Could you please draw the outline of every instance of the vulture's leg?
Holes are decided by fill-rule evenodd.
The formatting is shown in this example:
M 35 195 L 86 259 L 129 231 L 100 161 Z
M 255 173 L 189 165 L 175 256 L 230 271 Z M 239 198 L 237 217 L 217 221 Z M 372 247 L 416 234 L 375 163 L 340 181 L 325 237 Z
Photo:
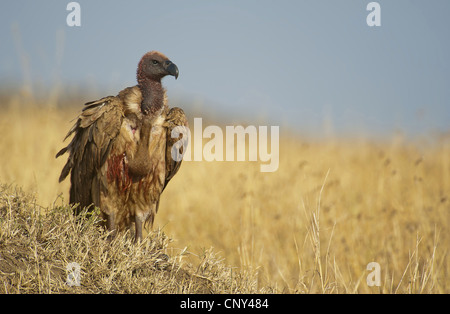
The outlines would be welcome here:
M 116 213 L 112 212 L 108 215 L 107 216 L 107 227 L 110 232 L 111 230 L 111 232 L 110 236 L 109 236 L 111 240 L 115 238 L 116 234 L 115 221 L 115 214 Z
M 137 214 L 135 217 L 135 240 L 136 244 L 137 242 L 142 240 L 142 227 L 143 223 L 141 219 Z

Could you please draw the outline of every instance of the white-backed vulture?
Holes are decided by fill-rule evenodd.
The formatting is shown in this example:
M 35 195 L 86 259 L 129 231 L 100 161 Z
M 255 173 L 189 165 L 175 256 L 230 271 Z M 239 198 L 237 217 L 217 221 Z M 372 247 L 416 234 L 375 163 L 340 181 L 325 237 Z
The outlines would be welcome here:
M 160 52 L 152 51 L 144 55 L 138 64 L 137 75 L 138 85 L 124 89 L 116 96 L 108 96 L 96 101 L 88 102 L 74 125 L 68 133 L 66 138 L 74 134 L 73 138 L 67 146 L 57 153 L 56 158 L 67 152 L 69 156 L 59 178 L 60 182 L 71 174 L 70 204 L 80 204 L 75 210 L 76 214 L 92 204 L 100 208 L 105 224 L 114 237 L 115 232 L 129 228 L 135 222 L 135 240 L 142 239 L 143 222 L 152 225 L 159 206 L 160 195 L 170 180 L 178 171 L 181 161 L 172 159 L 171 151 L 173 146 L 183 135 L 172 139 L 171 132 L 177 126 L 188 127 L 186 117 L 182 109 L 178 108 L 169 109 L 165 90 L 162 86 L 161 79 L 167 75 L 178 77 L 178 67 Z M 183 155 L 182 147 L 175 153 Z

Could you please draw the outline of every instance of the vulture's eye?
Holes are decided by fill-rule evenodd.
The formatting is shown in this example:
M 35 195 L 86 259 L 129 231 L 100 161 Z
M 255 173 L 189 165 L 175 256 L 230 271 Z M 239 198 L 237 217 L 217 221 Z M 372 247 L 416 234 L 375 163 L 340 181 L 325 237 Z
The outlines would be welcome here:
M 157 65 L 159 62 L 156 60 L 154 60 L 151 62 L 155 65 Z

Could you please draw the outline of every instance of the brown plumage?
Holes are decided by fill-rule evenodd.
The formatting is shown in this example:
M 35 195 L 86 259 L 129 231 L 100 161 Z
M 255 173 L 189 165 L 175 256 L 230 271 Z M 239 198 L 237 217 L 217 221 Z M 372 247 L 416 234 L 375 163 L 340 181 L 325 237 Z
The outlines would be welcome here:
M 178 156 L 183 154 L 182 147 L 174 146 L 183 135 L 178 138 L 171 138 L 171 131 L 178 126 L 187 127 L 187 120 L 182 109 L 178 108 L 169 109 L 165 92 L 160 80 L 167 75 L 178 77 L 178 68 L 164 55 L 155 50 L 144 55 L 138 64 L 137 77 L 138 85 L 124 89 L 116 96 L 109 96 L 96 101 L 88 102 L 66 137 L 74 135 L 69 145 L 61 150 L 56 157 L 68 152 L 69 156 L 59 179 L 60 183 L 71 173 L 70 204 L 79 204 L 75 213 L 92 204 L 100 208 L 106 225 L 113 233 L 130 227 L 134 221 L 136 230 L 135 239 L 142 239 L 142 223 L 148 223 L 152 226 L 159 204 L 160 196 L 169 181 L 177 172 L 182 161 L 178 158 L 173 159 L 171 152 Z

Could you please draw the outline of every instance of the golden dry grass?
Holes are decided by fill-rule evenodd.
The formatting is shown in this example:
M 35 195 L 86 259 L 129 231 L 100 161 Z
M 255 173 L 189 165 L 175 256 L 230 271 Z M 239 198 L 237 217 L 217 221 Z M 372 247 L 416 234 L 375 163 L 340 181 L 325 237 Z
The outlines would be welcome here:
M 98 209 L 92 214 L 85 211 L 75 218 L 71 206 L 54 206 L 43 212 L 33 197 L 19 189 L 6 185 L 0 185 L 0 293 L 182 293 L 254 293 L 269 292 L 273 289 L 262 289 L 257 287 L 256 273 L 234 271 L 212 250 L 206 250 L 197 258 L 195 267 L 185 258 L 189 255 L 186 250 L 174 251 L 167 247 L 170 241 L 161 230 L 152 231 L 136 245 L 128 233 L 119 234 L 113 241 L 108 239 L 108 234 L 99 224 L 100 219 Z
M 257 271 L 259 287 L 273 286 L 277 292 L 300 293 L 450 293 L 450 259 L 448 255 L 450 246 L 450 141 L 448 137 L 436 139 L 434 143 L 408 142 L 399 137 L 381 141 L 335 139 L 324 141 L 315 141 L 292 137 L 281 130 L 279 170 L 273 173 L 260 173 L 258 162 L 185 162 L 162 196 L 161 206 L 155 222 L 155 229 L 160 227 L 175 241 L 170 245 L 175 252 L 187 246 L 192 255 L 198 254 L 211 247 L 225 259 L 225 263 L 239 269 Z M 4 104 L 0 118 L 0 182 L 19 186 L 36 196 L 38 204 L 46 208 L 67 205 L 69 182 L 58 184 L 58 176 L 65 162 L 64 158 L 54 159 L 55 154 L 63 145 L 62 140 L 81 106 L 64 109 L 48 103 L 44 105 L 24 105 L 23 97 L 16 96 Z M 381 268 L 381 286 L 369 287 L 365 280 L 371 271 L 365 269 L 370 262 L 378 262 Z

